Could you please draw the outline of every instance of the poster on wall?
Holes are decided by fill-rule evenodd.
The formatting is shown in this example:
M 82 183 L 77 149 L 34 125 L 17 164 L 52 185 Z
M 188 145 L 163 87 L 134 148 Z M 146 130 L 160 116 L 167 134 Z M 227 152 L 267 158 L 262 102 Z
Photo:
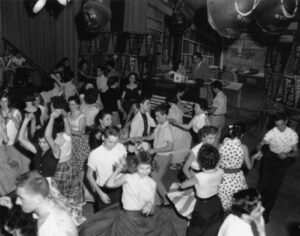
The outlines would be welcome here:
M 222 50 L 223 56 L 223 66 L 230 70 L 234 69 L 242 73 L 251 72 L 249 73 L 255 74 L 264 71 L 264 67 L 267 50 L 265 46 L 260 45 L 250 37 L 249 33 L 242 33 L 237 39 L 232 42 L 226 41 L 224 42 L 223 51 Z

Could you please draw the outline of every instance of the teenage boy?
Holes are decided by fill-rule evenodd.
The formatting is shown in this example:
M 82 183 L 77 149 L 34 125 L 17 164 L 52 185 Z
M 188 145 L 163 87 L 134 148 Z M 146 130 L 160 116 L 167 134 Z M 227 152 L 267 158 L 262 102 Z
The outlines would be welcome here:
M 172 159 L 173 143 L 173 138 L 172 129 L 167 119 L 168 113 L 168 107 L 162 103 L 161 105 L 157 106 L 155 110 L 155 114 L 156 120 L 158 124 L 154 131 L 154 133 L 144 139 L 147 140 L 153 140 L 153 148 L 147 151 L 151 154 L 155 154 L 154 160 L 156 161 L 158 168 L 152 172 L 152 177 L 157 183 L 157 188 L 158 192 L 162 199 L 164 205 L 169 205 L 168 200 L 166 196 L 167 192 L 165 187 L 162 182 L 162 179 L 167 171 Z
M 277 113 L 274 117 L 275 127 L 268 131 L 265 135 L 263 139 L 259 144 L 257 148 L 258 148 L 260 156 L 262 156 L 261 150 L 262 146 L 267 145 L 270 147 L 263 155 L 261 166 L 261 170 L 258 188 L 261 194 L 262 200 L 262 204 L 265 209 L 263 215 L 266 223 L 268 223 L 270 213 L 274 205 L 280 188 L 282 184 L 287 171 L 290 166 L 293 162 L 293 159 L 299 156 L 298 145 L 298 134 L 292 129 L 287 126 L 287 119 L 285 113 Z
M 105 129 L 104 134 L 103 140 L 103 144 L 91 152 L 88 159 L 88 163 L 87 178 L 90 185 L 92 189 L 96 194 L 100 198 L 98 202 L 98 210 L 105 208 L 109 204 L 119 202 L 121 192 L 120 188 L 114 189 L 110 189 L 105 187 L 106 182 L 110 176 L 113 172 L 113 169 L 116 164 L 122 161 L 122 159 L 126 157 L 127 152 L 123 144 L 119 143 L 120 129 L 114 126 Z M 96 180 L 94 177 L 94 171 L 96 174 Z
M 37 218 L 37 222 L 38 230 L 37 235 L 42 236 L 77 236 L 78 232 L 69 212 L 62 205 L 56 201 L 52 200 L 49 196 L 50 191 L 48 182 L 45 177 L 41 176 L 37 171 L 31 171 L 23 175 L 17 180 L 16 199 L 16 204 L 19 205 L 24 213 L 34 213 Z M 13 206 L 10 198 L 5 196 L 5 197 L 0 198 L 0 205 L 10 208 Z
M 153 118 L 151 117 L 150 112 L 151 107 L 150 100 L 150 99 L 146 97 L 142 99 L 141 99 L 139 104 L 140 108 L 138 112 L 137 112 L 132 120 L 130 127 L 130 132 L 129 136 L 130 138 L 143 136 L 144 137 L 150 135 L 151 127 L 156 127 L 155 122 Z

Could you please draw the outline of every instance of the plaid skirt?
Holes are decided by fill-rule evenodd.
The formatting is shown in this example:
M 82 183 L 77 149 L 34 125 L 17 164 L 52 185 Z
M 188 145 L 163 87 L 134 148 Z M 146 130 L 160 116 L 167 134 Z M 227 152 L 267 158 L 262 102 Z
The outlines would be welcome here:
M 73 162 L 75 166 L 77 173 L 79 173 L 85 168 L 83 168 L 88 158 L 90 151 L 89 140 L 87 135 L 78 136 L 72 135 L 72 152 Z
M 55 182 L 60 193 L 64 196 L 70 201 L 68 202 L 72 202 L 75 204 L 79 204 L 84 202 L 84 191 L 83 184 L 79 177 L 72 159 L 69 160 L 64 162 L 62 162 L 58 163 L 55 174 L 52 178 Z

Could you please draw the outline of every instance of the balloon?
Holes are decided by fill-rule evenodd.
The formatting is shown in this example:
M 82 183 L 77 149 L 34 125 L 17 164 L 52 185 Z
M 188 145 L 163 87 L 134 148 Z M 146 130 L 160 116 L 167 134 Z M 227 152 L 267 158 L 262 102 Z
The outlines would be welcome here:
M 256 11 L 256 21 L 259 27 L 265 32 L 271 34 L 279 34 L 287 28 L 296 14 L 298 7 L 298 0 L 271 0 L 273 1 L 266 0 L 262 0 L 258 7 Z
M 111 18 L 111 12 L 109 8 L 108 8 L 103 4 L 99 1 L 95 0 L 90 0 L 83 5 L 82 14 L 82 18 L 84 30 L 87 32 L 94 34 L 101 32 L 110 20 Z
M 233 38 L 238 37 L 244 27 L 252 20 L 253 13 L 259 2 L 259 0 L 226 0 L 208 0 L 207 4 L 208 16 L 208 20 L 212 28 L 217 31 L 219 35 L 228 38 Z

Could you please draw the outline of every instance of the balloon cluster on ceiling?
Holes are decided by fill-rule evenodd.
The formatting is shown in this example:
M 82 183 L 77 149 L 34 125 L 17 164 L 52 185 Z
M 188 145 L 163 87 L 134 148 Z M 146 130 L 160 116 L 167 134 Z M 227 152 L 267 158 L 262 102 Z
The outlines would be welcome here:
M 109 22 L 111 18 L 111 11 L 103 2 L 103 0 L 86 0 L 83 5 L 81 10 L 79 13 L 79 23 L 80 27 L 84 32 L 92 34 L 96 34 L 104 30 L 105 27 Z
M 65 6 L 72 0 L 25 0 L 25 4 L 29 7 L 31 11 L 35 14 L 39 13 L 46 5 L 47 10 L 54 10 L 54 8 L 59 9 L 57 8 Z
M 255 21 L 258 26 L 265 32 L 269 34 L 279 34 L 285 30 L 296 15 L 298 8 L 298 0 L 207 0 L 207 6 L 208 20 L 212 28 L 220 35 L 227 38 L 233 38 L 239 35 L 245 26 L 247 26 L 250 22 Z

